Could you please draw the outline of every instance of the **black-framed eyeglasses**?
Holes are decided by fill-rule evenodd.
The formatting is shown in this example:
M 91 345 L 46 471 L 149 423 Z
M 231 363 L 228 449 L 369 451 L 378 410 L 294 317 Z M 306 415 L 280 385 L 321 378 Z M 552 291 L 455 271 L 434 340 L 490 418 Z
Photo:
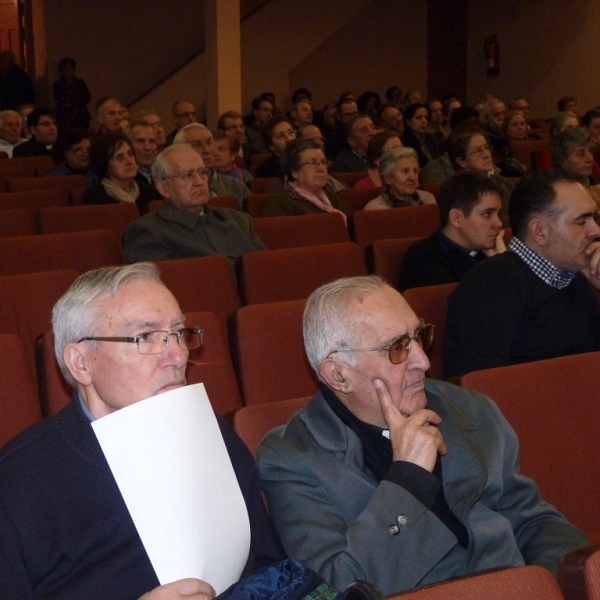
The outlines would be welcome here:
M 408 357 L 410 351 L 412 340 L 416 341 L 425 352 L 429 349 L 432 343 L 434 335 L 434 325 L 424 323 L 422 318 L 413 335 L 405 334 L 399 336 L 393 340 L 387 345 L 382 347 L 372 348 L 339 349 L 331 352 L 328 357 L 335 353 L 346 352 L 355 352 L 368 351 L 387 352 L 389 360 L 393 364 L 399 364 L 405 361 Z
M 162 180 L 166 180 L 174 178 L 178 178 L 187 183 L 193 181 L 197 176 L 203 179 L 209 179 L 211 173 L 210 169 L 202 168 L 200 169 L 187 171 L 181 174 L 167 176 L 162 178 Z
M 204 331 L 202 328 L 183 328 L 173 333 L 162 330 L 155 330 L 141 333 L 132 337 L 85 337 L 80 339 L 78 343 L 85 341 L 119 342 L 128 343 L 136 343 L 139 354 L 148 355 L 153 355 L 162 353 L 168 347 L 171 336 L 174 336 L 182 350 L 192 350 L 201 347 Z
M 331 163 L 327 160 L 326 159 L 318 160 L 314 159 L 309 161 L 299 163 L 299 166 L 307 166 L 312 169 L 316 169 L 320 167 L 330 168 L 329 167 Z

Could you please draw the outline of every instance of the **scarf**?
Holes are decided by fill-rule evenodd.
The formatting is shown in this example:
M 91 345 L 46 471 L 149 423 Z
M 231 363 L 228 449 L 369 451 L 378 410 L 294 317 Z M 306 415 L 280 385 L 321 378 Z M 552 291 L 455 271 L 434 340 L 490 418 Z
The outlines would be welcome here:
M 105 189 L 108 195 L 120 202 L 124 202 L 135 203 L 140 193 L 139 186 L 135 180 L 132 181 L 128 190 L 124 190 L 109 179 L 105 177 L 101 182 Z
M 424 204 L 417 192 L 416 192 L 411 196 L 405 196 L 402 198 L 395 196 L 391 186 L 387 185 L 383 190 L 381 196 L 384 202 L 392 208 L 414 206 Z
M 298 186 L 293 182 L 289 181 L 286 188 L 296 197 L 305 200 L 318 208 L 324 212 L 335 212 L 339 213 L 344 217 L 344 221 L 347 222 L 347 217 L 342 211 L 334 207 L 323 189 L 319 190 L 316 194 L 314 194 Z

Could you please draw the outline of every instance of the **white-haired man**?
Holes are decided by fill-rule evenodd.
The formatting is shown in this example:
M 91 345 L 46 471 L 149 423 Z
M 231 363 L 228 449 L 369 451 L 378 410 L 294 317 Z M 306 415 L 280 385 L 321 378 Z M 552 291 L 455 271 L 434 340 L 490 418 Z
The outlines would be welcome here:
M 16 111 L 10 110 L 4 110 L 0 112 L 0 151 L 6 152 L 10 158 L 12 157 L 14 148 L 17 144 L 28 141 L 21 136 L 21 131 L 22 121 L 20 116 Z
M 189 328 L 175 298 L 159 279 L 158 269 L 149 262 L 122 267 L 112 267 L 91 271 L 79 277 L 53 308 L 53 325 L 56 355 L 62 372 L 75 389 L 74 400 L 56 416 L 40 422 L 10 442 L 0 453 L 0 586 L 3 600 L 32 600 L 36 598 L 107 598 L 156 600 L 210 600 L 215 593 L 210 583 L 196 579 L 185 579 L 161 586 L 90 422 L 145 399 L 186 385 L 185 372 L 189 351 L 202 343 L 202 329 Z M 248 511 L 251 539 L 243 575 L 249 574 L 283 557 L 264 510 L 252 458 L 240 439 L 220 417 L 216 418 Z M 206 481 L 210 493 L 220 493 Z
M 288 554 L 304 561 L 339 590 L 355 579 L 369 580 L 387 594 L 495 567 L 538 563 L 554 572 L 562 555 L 586 544 L 585 536 L 541 498 L 535 483 L 519 473 L 517 437 L 496 406 L 486 397 L 473 391 L 424 378 L 430 363 L 424 351 L 431 342 L 434 328 L 419 319 L 401 295 L 377 276 L 341 279 L 321 287 L 308 298 L 304 316 L 304 337 L 307 356 L 322 382 L 320 392 L 283 427 L 268 434 L 258 451 L 259 473 L 272 517 Z

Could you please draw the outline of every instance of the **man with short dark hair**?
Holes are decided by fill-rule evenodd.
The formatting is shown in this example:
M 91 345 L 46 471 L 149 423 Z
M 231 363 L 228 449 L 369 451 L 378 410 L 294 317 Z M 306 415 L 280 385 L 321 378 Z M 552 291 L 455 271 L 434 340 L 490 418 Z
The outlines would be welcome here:
M 95 176 L 90 166 L 90 149 L 91 145 L 89 132 L 85 129 L 81 128 L 76 128 L 66 132 L 60 141 L 60 145 L 64 154 L 66 160 L 65 164 L 55 171 L 51 172 L 49 176 L 60 176 L 83 175 L 85 176 L 90 186 L 93 184 Z
M 168 134 L 166 138 L 166 145 L 168 146 L 174 143 L 174 138 L 181 129 L 187 125 L 193 123 L 197 123 L 197 114 L 195 106 L 190 102 L 186 100 L 178 100 L 173 104 L 172 109 L 173 121 L 175 125 L 175 129 Z
M 509 207 L 509 213 L 513 236 L 506 252 L 483 261 L 468 272 L 449 299 L 444 346 L 444 377 L 460 376 L 471 371 L 556 357 L 600 350 L 600 310 L 590 284 L 600 290 L 600 227 L 595 223 L 596 206 L 589 193 L 581 184 L 562 173 L 544 170 L 534 172 L 524 177 L 513 193 Z
M 200 155 L 191 145 L 175 143 L 159 154 L 152 167 L 152 174 L 156 187 L 165 200 L 160 211 L 150 213 L 133 222 L 126 231 L 124 238 L 124 262 L 168 260 L 221 254 L 230 259 L 232 266 L 235 259 L 247 252 L 266 249 L 254 231 L 252 217 L 241 211 L 207 206 L 210 197 L 209 180 L 212 171 L 206 167 Z
M 138 169 L 138 174 L 145 178 L 147 183 L 152 183 L 151 170 L 152 165 L 158 153 L 155 128 L 148 122 L 142 119 L 131 121 L 124 133 L 129 137 L 132 144 Z
M 252 105 L 254 119 L 251 124 L 246 127 L 246 134 L 250 150 L 252 154 L 268 154 L 269 150 L 265 144 L 263 139 L 262 132 L 266 123 L 273 117 L 274 107 L 270 101 L 260 97 L 253 100 Z
M 400 135 L 402 135 L 404 131 L 404 117 L 402 112 L 397 105 L 390 103 L 386 103 L 381 106 L 380 111 L 380 117 L 382 121 L 391 131 L 395 131 Z
M 351 119 L 346 125 L 346 131 L 347 141 L 349 148 L 341 151 L 336 157 L 332 168 L 333 172 L 353 172 L 366 171 L 368 167 L 366 158 L 366 154 L 369 142 L 375 131 L 373 123 L 371 119 L 368 115 L 360 114 Z
M 58 132 L 55 112 L 49 108 L 41 107 L 33 110 L 26 119 L 33 138 L 16 146 L 13 151 L 13 157 L 50 156 L 56 164 L 60 164 L 63 159 L 62 153 L 56 145 Z
M 291 120 L 294 127 L 297 129 L 303 125 L 312 124 L 313 116 L 312 105 L 308 99 L 301 99 L 294 103 L 290 111 Z
M 460 281 L 473 266 L 488 257 L 505 251 L 502 223 L 498 215 L 502 205 L 500 191 L 494 181 L 482 175 L 472 172 L 464 171 L 456 174 L 454 178 L 442 184 L 437 199 L 440 212 L 441 226 L 433 235 L 415 243 L 406 251 L 401 264 L 398 288 L 401 292 L 410 288 L 456 282 Z
M 228 111 L 219 116 L 217 128 L 226 131 L 231 135 L 232 135 L 239 146 L 238 154 L 244 161 L 247 167 L 250 165 L 251 148 L 249 147 L 242 115 L 236 111 Z

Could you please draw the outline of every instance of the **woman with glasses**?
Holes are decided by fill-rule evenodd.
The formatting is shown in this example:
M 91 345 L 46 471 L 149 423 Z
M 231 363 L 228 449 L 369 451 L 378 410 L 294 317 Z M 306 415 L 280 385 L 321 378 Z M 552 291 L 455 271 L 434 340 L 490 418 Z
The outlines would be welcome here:
M 363 210 L 378 210 L 435 203 L 435 198 L 431 193 L 417 189 L 419 184 L 419 167 L 417 153 L 411 148 L 401 147 L 392 149 L 382 156 L 379 165 L 379 173 L 383 186 L 382 194 L 367 204 Z
M 484 131 L 478 126 L 474 126 L 469 123 L 458 127 L 453 130 L 448 140 L 450 160 L 456 171 L 466 170 L 484 175 L 492 179 L 497 186 L 501 195 L 502 205 L 500 216 L 504 227 L 510 227 L 508 216 L 508 206 L 513 189 L 513 184 L 507 179 L 500 175 L 500 169 L 494 165 L 489 141 Z
M 143 175 L 138 175 L 138 167 L 132 145 L 128 137 L 121 133 L 106 133 L 93 140 L 90 151 L 90 165 L 97 178 L 98 182 L 84 191 L 82 198 L 82 204 L 106 204 L 122 202 L 136 203 L 140 213 L 144 213 L 147 205 L 151 200 L 162 199 L 157 191 Z
M 278 177 L 281 173 L 282 159 L 284 151 L 289 142 L 295 139 L 296 135 L 291 122 L 284 115 L 280 115 L 273 118 L 266 123 L 262 132 L 263 141 L 271 153 L 271 156 L 260 165 L 256 172 L 256 177 Z
M 328 162 L 325 156 L 322 142 L 313 138 L 300 138 L 290 142 L 287 146 L 283 155 L 282 166 L 282 173 L 284 181 L 284 191 L 276 195 L 267 206 L 263 215 L 267 217 L 272 216 L 297 215 L 324 212 L 334 212 L 345 213 L 345 208 L 341 199 L 336 193 L 325 189 L 328 181 Z

